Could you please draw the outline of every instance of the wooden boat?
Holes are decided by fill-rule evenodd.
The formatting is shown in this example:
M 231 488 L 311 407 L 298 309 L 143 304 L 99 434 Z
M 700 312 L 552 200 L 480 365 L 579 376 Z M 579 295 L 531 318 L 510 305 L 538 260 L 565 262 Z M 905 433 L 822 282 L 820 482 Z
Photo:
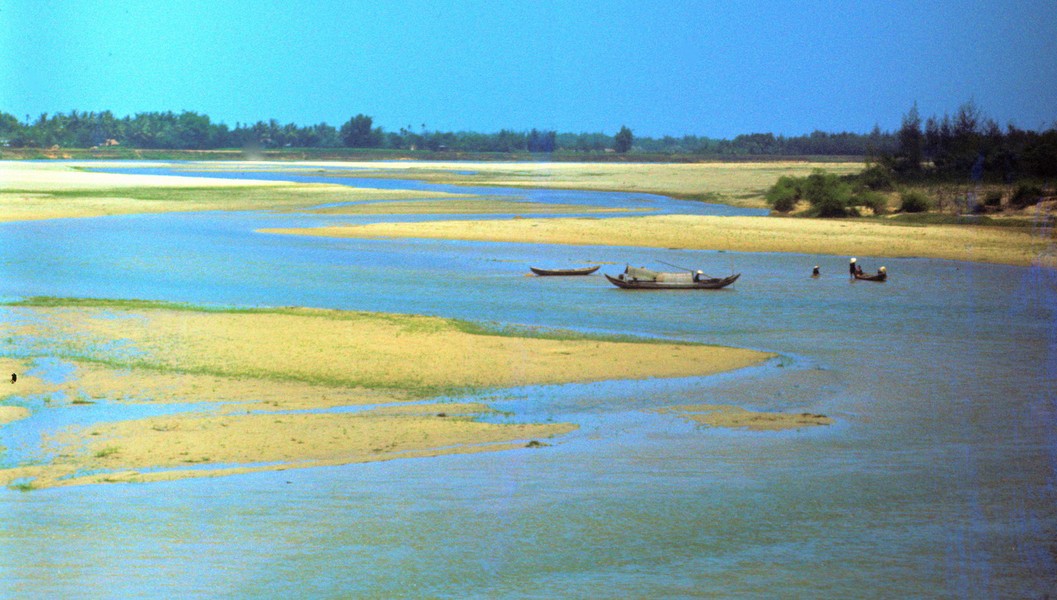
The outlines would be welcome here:
M 854 279 L 858 280 L 869 281 L 882 282 L 886 281 L 887 275 L 885 272 L 880 272 L 874 275 L 867 275 L 859 273 L 855 273 Z
M 723 278 L 702 278 L 700 272 L 671 273 L 657 272 L 629 266 L 623 273 L 616 277 L 605 274 L 608 281 L 622 289 L 719 289 L 731 285 L 740 277 L 740 273 Z
M 595 266 L 571 269 L 543 269 L 530 266 L 530 270 L 538 276 L 583 276 L 591 274 L 598 270 L 601 265 Z

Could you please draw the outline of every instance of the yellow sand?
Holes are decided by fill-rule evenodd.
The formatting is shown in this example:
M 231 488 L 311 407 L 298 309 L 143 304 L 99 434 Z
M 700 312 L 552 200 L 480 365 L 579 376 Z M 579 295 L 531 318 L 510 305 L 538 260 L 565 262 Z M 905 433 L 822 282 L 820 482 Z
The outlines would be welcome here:
M 340 237 L 396 237 L 586 245 L 605 245 L 755 252 L 786 252 L 851 256 L 924 257 L 1019 265 L 1039 264 L 1056 265 L 1053 234 L 1039 234 L 1027 228 L 1007 228 L 933 225 L 926 227 L 909 227 L 857 221 L 784 218 L 665 215 L 600 219 L 578 218 L 539 219 L 512 219 L 481 221 L 451 221 L 424 223 L 382 223 L 360 226 L 295 229 L 272 229 L 267 232 Z
M 58 456 L 46 464 L 0 470 L 0 481 L 8 486 L 25 479 L 32 489 L 92 483 L 142 482 L 213 476 L 405 458 L 526 448 L 532 441 L 565 434 L 577 428 L 571 424 L 499 424 L 479 422 L 467 417 L 439 416 L 452 405 L 419 405 L 419 411 L 395 416 L 379 412 L 306 414 L 260 414 L 229 416 L 178 415 L 119 422 L 69 430 L 53 437 L 50 447 Z M 463 409 L 475 415 L 489 412 L 488 408 Z
M 413 198 L 431 198 L 439 200 L 457 200 L 474 199 L 473 195 L 422 191 L 361 188 L 324 184 L 297 184 L 273 181 L 101 173 L 81 170 L 77 167 L 104 168 L 106 164 L 0 162 L 0 222 L 133 214 L 226 210 L 306 210 L 320 205 L 347 202 L 392 201 Z M 128 167 L 129 163 L 118 163 L 113 166 Z
M 28 161 L 0 161 L 0 182 L 2 189 L 46 192 L 60 190 L 104 189 L 146 187 L 214 187 L 218 188 L 256 186 L 282 185 L 284 183 L 264 180 L 224 179 L 196 177 L 103 173 L 89 172 L 85 168 L 100 168 L 167 167 L 167 163 L 141 162 L 65 162 L 61 163 Z
M 735 406 L 725 405 L 695 404 L 689 405 L 675 406 L 659 411 L 673 413 L 695 422 L 713 427 L 742 428 L 754 431 L 776 431 L 822 425 L 833 424 L 833 419 L 823 415 L 808 413 L 785 413 L 752 411 Z
M 30 415 L 30 411 L 24 407 L 12 406 L 0 406 L 0 425 L 23 419 Z
M 455 200 L 441 200 L 413 201 L 398 202 L 394 201 L 380 201 L 315 209 L 311 212 L 318 214 L 356 215 L 361 214 L 525 214 L 547 213 L 548 214 L 629 212 L 624 209 L 595 207 L 586 205 L 564 204 L 552 204 L 485 199 Z
M 500 424 L 479 422 L 468 417 L 491 412 L 482 405 L 417 405 L 399 415 L 375 410 L 353 413 L 290 414 L 258 414 L 227 416 L 178 415 L 96 425 L 65 431 L 52 439 L 52 448 L 59 456 L 49 464 L 0 471 L 0 480 L 8 484 L 29 477 L 33 488 L 112 482 L 141 482 L 342 464 L 402 458 L 502 450 L 524 447 L 533 440 L 551 438 L 577 429 L 573 424 Z M 446 410 L 453 415 L 440 416 Z
M 89 170 L 111 167 L 165 167 L 188 170 L 229 171 L 246 173 L 289 170 L 288 163 L 195 163 L 191 164 L 119 162 L 47 163 L 9 161 L 0 163 L 0 222 L 132 214 L 224 210 L 308 210 L 322 214 L 424 214 L 608 212 L 615 210 L 581 205 L 518 202 L 465 194 L 411 190 L 362 188 L 323 184 L 301 184 L 263 180 L 102 173 Z M 322 208 L 313 208 L 320 205 L 350 202 L 359 204 Z
M 231 313 L 175 309 L 142 303 L 8 308 L 11 318 L 34 322 L 32 331 L 21 329 L 13 338 L 32 335 L 45 352 L 78 357 L 70 382 L 41 386 L 40 392 L 54 395 L 50 405 L 67 402 L 66 409 L 92 411 L 96 402 L 183 403 L 187 411 L 174 415 L 105 423 L 52 433 L 49 454 L 23 466 L 0 471 L 0 484 L 35 488 L 105 482 L 151 481 L 422 456 L 524 448 L 529 442 L 566 434 L 577 427 L 569 423 L 480 422 L 479 417 L 493 412 L 487 406 L 471 403 L 415 403 L 416 399 L 446 390 L 528 384 L 706 374 L 753 364 L 771 355 L 745 350 L 670 343 L 661 344 L 506 337 L 464 331 L 456 322 L 430 317 L 306 309 L 281 309 Z
M 293 410 L 327 408 L 340 406 L 371 405 L 415 400 L 415 396 L 402 390 L 390 389 L 383 390 L 251 377 L 233 377 L 183 372 L 168 372 L 143 368 L 109 368 L 87 363 L 72 361 L 76 368 L 73 379 L 69 382 L 49 387 L 48 391 L 62 391 L 70 402 L 83 404 L 104 401 L 163 403 L 223 403 L 218 410 L 226 413 L 255 410 Z
M 0 403 L 13 396 L 33 396 L 44 392 L 47 387 L 40 378 L 27 375 L 26 371 L 31 368 L 31 361 L 25 360 L 0 357 Z M 15 384 L 10 383 L 11 373 L 17 374 L 17 380 Z M 9 330 L 3 328 L 2 333 L 8 334 Z
M 754 351 L 693 345 L 539 339 L 466 333 L 449 320 L 432 317 L 302 309 L 238 313 L 222 313 L 169 310 L 138 310 L 37 308 L 54 329 L 49 337 L 68 337 L 70 347 L 87 354 L 117 339 L 137 353 L 124 361 L 135 367 L 232 377 L 243 376 L 372 388 L 425 389 L 508 386 L 628 378 L 675 377 L 713 373 L 752 364 L 768 356 Z
M 438 183 L 450 183 L 467 185 L 640 192 L 684 197 L 709 198 L 728 204 L 757 207 L 765 206 L 764 193 L 782 175 L 804 176 L 819 168 L 837 174 L 856 173 L 865 165 L 857 162 L 814 162 L 792 161 L 758 162 L 662 163 L 598 163 L 550 162 L 538 163 L 402 161 L 390 163 L 365 162 L 347 163 L 314 163 L 323 166 L 358 167 L 357 176 L 410 178 Z

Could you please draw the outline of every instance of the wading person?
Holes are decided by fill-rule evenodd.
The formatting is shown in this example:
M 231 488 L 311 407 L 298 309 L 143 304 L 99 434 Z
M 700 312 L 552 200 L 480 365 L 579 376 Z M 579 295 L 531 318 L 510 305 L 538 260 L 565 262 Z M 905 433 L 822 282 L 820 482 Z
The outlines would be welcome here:
M 820 275 L 820 269 L 818 265 L 814 265 L 812 273 L 812 277 L 819 277 Z
M 855 277 L 857 270 L 856 258 L 852 257 L 850 260 L 849 269 L 850 277 L 853 278 Z

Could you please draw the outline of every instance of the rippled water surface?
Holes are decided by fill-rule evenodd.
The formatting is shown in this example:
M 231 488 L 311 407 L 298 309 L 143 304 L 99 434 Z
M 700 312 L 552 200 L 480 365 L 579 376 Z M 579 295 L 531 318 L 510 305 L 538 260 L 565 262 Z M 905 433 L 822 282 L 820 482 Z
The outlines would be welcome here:
M 105 485 L 25 492 L 0 490 L 0 596 L 418 597 L 1041 597 L 1057 593 L 1057 278 L 1053 271 L 933 260 L 859 257 L 867 268 L 887 265 L 890 282 L 848 282 L 844 257 L 407 240 L 345 240 L 258 234 L 255 228 L 357 221 L 351 217 L 249 213 L 203 213 L 0 224 L 0 299 L 39 295 L 158 299 L 184 302 L 274 306 L 293 305 L 427 314 L 478 320 L 666 337 L 767 350 L 781 356 L 765 365 L 712 377 L 519 388 L 489 392 L 484 399 L 527 419 L 575 422 L 581 428 L 545 449 L 386 462 L 142 485 Z M 734 288 L 717 292 L 625 292 L 596 277 L 527 278 L 528 267 L 603 264 L 602 272 L 618 273 L 626 263 L 661 266 L 660 261 L 742 276 Z M 650 409 L 686 403 L 727 403 L 760 410 L 825 413 L 838 421 L 832 426 L 775 434 L 702 428 Z M 560 202 L 657 203 L 673 208 L 677 201 L 564 191 Z M 0 443 L 11 448 L 28 435 L 17 423 L 2 428 Z M 61 378 L 61 367 L 42 363 L 40 369 Z M 822 279 L 808 278 L 812 265 L 822 265 Z

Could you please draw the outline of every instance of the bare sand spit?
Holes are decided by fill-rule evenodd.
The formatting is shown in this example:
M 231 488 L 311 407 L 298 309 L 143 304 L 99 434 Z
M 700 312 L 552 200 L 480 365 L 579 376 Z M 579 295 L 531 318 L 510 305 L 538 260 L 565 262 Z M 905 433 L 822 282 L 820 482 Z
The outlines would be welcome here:
M 549 214 L 630 212 L 620 208 L 606 208 L 572 204 L 553 204 L 482 198 L 472 199 L 453 199 L 402 201 L 376 201 L 313 209 L 312 213 L 333 215 L 426 214 L 456 215 L 465 214 Z M 637 213 L 646 209 L 634 209 Z
M 751 411 L 740 407 L 728 405 L 697 404 L 676 406 L 659 410 L 663 413 L 673 413 L 699 424 L 717 427 L 747 429 L 753 431 L 777 431 L 822 425 L 833 424 L 833 419 L 824 415 L 809 413 L 787 413 Z
M 403 178 L 458 185 L 541 188 L 650 193 L 703 200 L 747 207 L 766 207 L 764 196 L 767 189 L 782 175 L 805 176 L 817 169 L 839 174 L 860 172 L 864 165 L 859 162 L 816 162 L 794 161 L 682 163 L 596 163 L 550 162 L 537 163 L 401 161 L 397 162 L 313 163 L 325 169 L 355 167 L 357 177 Z
M 629 246 L 753 252 L 780 252 L 853 256 L 926 257 L 1027 266 L 1033 264 L 1055 266 L 1053 232 L 1035 232 L 1028 228 L 1009 228 L 932 225 L 925 227 L 898 226 L 871 222 L 793 218 L 725 217 L 682 215 L 662 215 L 600 219 L 580 218 L 491 220 L 487 221 L 450 221 L 423 223 L 381 223 L 362 226 L 332 227 L 301 229 L 269 229 L 264 232 L 337 237 L 400 238 L 423 238 L 532 243 Z
M 0 162 L 0 222 L 89 217 L 113 215 L 224 210 L 265 210 L 280 211 L 309 210 L 319 206 L 350 202 L 395 201 L 411 199 L 461 200 L 477 198 L 472 195 L 422 191 L 357 188 L 342 185 L 304 184 L 259 180 L 102 173 L 83 170 L 85 166 L 104 168 L 106 164 Z M 128 168 L 128 162 L 114 165 Z M 155 167 L 168 165 L 144 164 Z
M 0 482 L 25 488 L 117 481 L 141 481 L 420 456 L 510 449 L 575 430 L 575 423 L 528 424 L 509 420 L 514 414 L 482 421 L 493 410 L 478 403 L 421 403 L 438 394 L 517 385 L 710 374 L 758 363 L 772 355 L 748 350 L 675 343 L 643 343 L 560 335 L 522 335 L 489 331 L 468 323 L 430 317 L 308 309 L 212 310 L 144 302 L 39 299 L 7 307 L 9 323 L 23 324 L 11 335 L 12 343 L 42 356 L 59 356 L 75 367 L 69 381 L 51 385 L 26 381 L 48 397 L 45 409 L 84 410 L 89 423 L 94 405 L 113 403 L 182 403 L 188 411 L 173 415 L 96 424 L 53 433 L 49 452 L 16 468 L 0 470 Z M 8 362 L 0 366 L 25 369 L 25 365 Z
M 21 480 L 34 488 L 100 483 L 157 481 L 385 460 L 523 448 L 540 439 L 545 439 L 572 432 L 577 426 L 567 423 L 550 424 L 484 423 L 476 418 L 495 412 L 481 405 L 421 404 L 399 414 L 378 410 L 356 412 L 272 413 L 214 416 L 191 413 L 78 427 L 55 434 L 49 441 L 57 457 L 46 464 L 0 470 L 0 479 L 10 485 Z
M 172 166 L 167 163 L 123 161 L 113 163 L 92 161 L 72 162 L 0 161 L 0 181 L 5 189 L 38 191 L 104 189 L 131 188 L 148 186 L 165 187 L 239 187 L 269 185 L 281 185 L 283 183 L 265 180 L 225 179 L 194 177 L 133 174 L 99 173 L 87 169 L 124 168 L 154 168 Z
M 677 377 L 713 373 L 752 364 L 770 355 L 747 350 L 675 343 L 642 343 L 587 338 L 547 339 L 515 334 L 499 336 L 469 323 L 433 317 L 298 308 L 220 311 L 174 310 L 133 303 L 129 306 L 38 307 L 31 309 L 46 322 L 35 325 L 41 337 L 62 341 L 66 353 L 111 365 L 227 377 L 258 377 L 278 380 L 379 389 L 442 391 L 469 387 L 478 388 L 593 381 L 621 378 Z

